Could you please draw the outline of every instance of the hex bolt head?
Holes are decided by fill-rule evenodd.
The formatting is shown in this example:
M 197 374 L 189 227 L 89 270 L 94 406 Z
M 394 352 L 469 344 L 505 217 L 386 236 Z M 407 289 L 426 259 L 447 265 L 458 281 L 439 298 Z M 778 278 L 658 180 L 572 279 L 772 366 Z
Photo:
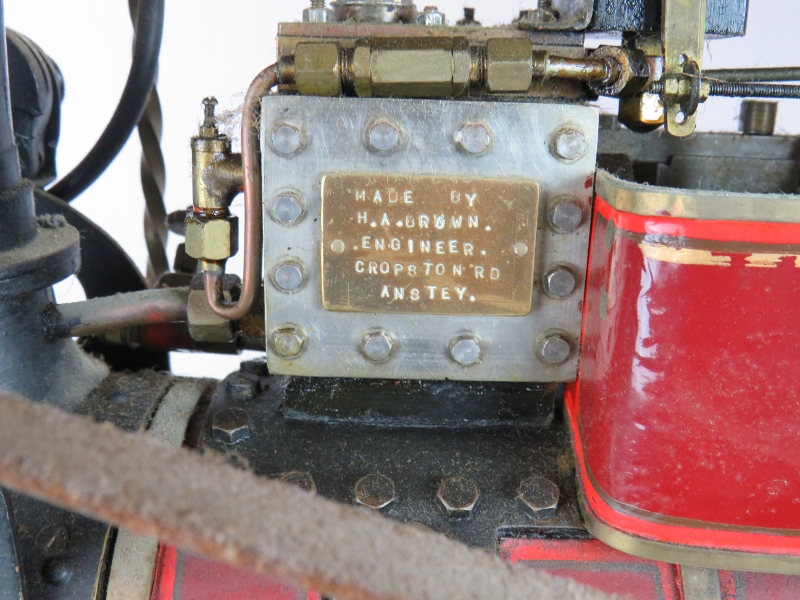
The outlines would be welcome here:
M 569 358 L 571 352 L 571 348 L 569 342 L 564 337 L 559 334 L 551 334 L 542 339 L 539 345 L 539 352 L 540 356 L 544 362 L 554 365 L 561 364 Z
M 396 499 L 396 492 L 394 483 L 390 478 L 380 474 L 374 473 L 363 477 L 356 482 L 354 489 L 354 496 L 356 503 L 360 504 L 369 508 L 382 511 L 388 510 L 391 505 Z
M 549 295 L 558 298 L 564 298 L 570 295 L 576 289 L 577 283 L 576 278 L 570 269 L 562 266 L 555 266 L 546 273 L 544 280 L 545 289 Z
M 300 265 L 295 262 L 285 262 L 278 265 L 273 271 L 272 282 L 276 288 L 284 292 L 293 292 L 300 288 L 304 281 L 304 274 Z
M 466 519 L 472 516 L 477 508 L 478 501 L 480 497 L 480 493 L 478 488 L 474 481 L 459 476 L 444 479 L 440 483 L 438 488 L 436 497 L 448 517 L 455 519 Z
M 575 161 L 582 157 L 586 152 L 588 148 L 588 144 L 585 136 L 582 132 L 570 127 L 565 127 L 555 132 L 551 142 L 551 152 L 558 158 L 564 161 L 571 162 Z
M 361 350 L 364 356 L 369 360 L 376 363 L 380 363 L 388 361 L 394 351 L 396 344 L 394 337 L 389 333 L 380 329 L 376 329 L 365 333 L 362 337 L 362 341 Z
M 240 363 L 240 370 L 242 373 L 254 375 L 261 377 L 265 377 L 269 376 L 269 371 L 267 362 L 264 356 L 249 360 Z
M 555 516 L 560 494 L 559 487 L 545 476 L 535 475 L 521 481 L 517 491 L 516 501 L 526 514 L 533 519 L 550 519 Z
M 273 149 L 278 153 L 287 156 L 295 155 L 303 146 L 303 136 L 301 131 L 297 126 L 287 123 L 279 123 L 273 130 L 271 134 L 271 140 Z
M 478 155 L 485 153 L 489 149 L 492 140 L 490 131 L 487 125 L 480 123 L 468 123 L 455 133 L 454 140 L 458 148 L 469 154 Z
M 379 120 L 370 125 L 367 132 L 367 142 L 370 148 L 377 153 L 386 154 L 391 152 L 397 148 L 400 144 L 401 138 L 401 131 L 399 127 L 388 121 L 384 120 Z
M 567 233 L 573 231 L 579 227 L 583 220 L 583 211 L 578 202 L 573 199 L 563 199 L 554 203 L 549 213 L 550 221 L 553 227 L 558 231 Z
M 479 342 L 475 336 L 469 335 L 462 335 L 452 339 L 449 345 L 449 349 L 450 357 L 458 364 L 467 367 L 475 364 L 480 361 L 481 353 L 481 347 Z
M 306 338 L 300 329 L 292 325 L 286 325 L 278 328 L 274 331 L 271 337 L 272 347 L 276 354 L 284 358 L 289 359 L 294 358 L 300 354 L 305 346 Z
M 238 408 L 226 408 L 216 412 L 212 418 L 212 433 L 215 440 L 225 443 L 234 444 L 247 439 L 250 435 L 250 421 L 247 412 Z
M 282 225 L 291 226 L 296 224 L 303 220 L 306 211 L 304 203 L 299 195 L 294 192 L 281 192 L 274 200 L 270 209 L 270 215 L 274 221 Z
M 307 492 L 316 493 L 317 490 L 315 482 L 311 473 L 304 471 L 291 471 L 282 473 L 277 477 L 278 481 L 297 486 Z
M 227 381 L 227 388 L 228 396 L 234 400 L 243 401 L 250 400 L 258 393 L 259 381 L 258 376 L 247 373 L 241 373 L 231 376 Z

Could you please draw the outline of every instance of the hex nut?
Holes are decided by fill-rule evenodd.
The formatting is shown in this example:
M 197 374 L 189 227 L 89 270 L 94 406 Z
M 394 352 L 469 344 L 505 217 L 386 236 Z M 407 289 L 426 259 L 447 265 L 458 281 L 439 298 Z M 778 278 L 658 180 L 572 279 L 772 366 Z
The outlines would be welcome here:
M 391 357 L 397 345 L 395 338 L 389 333 L 381 329 L 369 330 L 362 336 L 361 345 L 362 354 L 369 360 L 375 363 L 382 363 L 388 361 Z
M 339 50 L 336 43 L 299 43 L 295 51 L 295 81 L 298 93 L 302 95 L 323 96 L 338 96 L 341 91 L 341 86 L 339 74 Z
M 300 289 L 305 282 L 305 270 L 302 264 L 298 260 L 290 259 L 277 264 L 272 271 L 270 275 L 270 279 L 274 287 L 280 291 L 286 293 L 293 293 Z
M 450 341 L 449 348 L 450 357 L 458 364 L 466 367 L 476 364 L 480 361 L 482 350 L 478 339 L 472 335 L 461 335 L 454 338 Z
M 389 121 L 384 119 L 380 119 L 372 123 L 368 128 L 366 139 L 368 147 L 375 152 L 381 154 L 388 154 L 397 149 L 400 144 L 402 135 L 399 127 Z
M 304 147 L 305 141 L 304 135 L 300 128 L 294 124 L 282 122 L 277 124 L 273 129 L 270 138 L 272 147 L 277 153 L 287 157 L 295 155 Z
M 228 397 L 237 401 L 246 401 L 251 399 L 259 393 L 259 376 L 248 373 L 239 373 L 231 376 L 227 380 L 227 387 Z
M 213 311 L 208 303 L 205 291 L 206 290 L 190 290 L 187 305 L 187 324 L 190 336 L 194 340 L 200 342 L 228 343 L 233 341 L 235 337 L 231 321 L 219 316 Z M 230 300 L 230 294 L 226 292 Z
M 250 435 L 250 423 L 248 414 L 244 410 L 237 408 L 226 408 L 216 412 L 212 418 L 212 434 L 215 440 L 225 443 L 234 444 L 247 439 Z
M 584 133 L 572 127 L 565 127 L 558 130 L 553 134 L 550 145 L 551 151 L 556 158 L 566 162 L 574 162 L 584 156 L 588 148 L 588 144 Z
M 437 6 L 426 6 L 421 13 L 419 13 L 416 19 L 417 24 L 428 26 L 442 26 L 446 25 L 446 19 L 444 13 L 438 10 Z
M 486 85 L 488 90 L 492 92 L 524 92 L 529 89 L 532 79 L 532 49 L 530 41 L 526 38 L 519 37 L 511 38 L 493 38 L 488 41 L 486 47 Z
M 299 356 L 304 349 L 306 344 L 306 337 L 302 331 L 295 325 L 288 324 L 279 327 L 274 330 L 271 336 L 271 346 L 275 353 L 285 359 L 291 359 Z
M 241 362 L 240 365 L 240 371 L 243 373 L 255 375 L 259 377 L 265 377 L 269 376 L 269 371 L 267 362 L 264 356 Z
M 355 502 L 371 509 L 383 511 L 388 510 L 392 504 L 396 501 L 396 492 L 394 483 L 390 478 L 380 474 L 372 473 L 363 477 L 356 482 L 354 489 L 354 496 Z
M 577 281 L 573 272 L 569 268 L 558 265 L 551 268 L 546 274 L 544 280 L 544 286 L 547 293 L 551 296 L 560 299 L 569 296 L 577 288 Z
M 474 481 L 460 476 L 446 478 L 441 481 L 438 487 L 436 498 L 448 517 L 454 519 L 466 519 L 472 516 L 477 508 L 478 502 L 480 497 L 480 493 L 478 488 Z
M 300 488 L 307 492 L 316 493 L 317 490 L 315 482 L 311 473 L 304 471 L 290 471 L 282 473 L 277 477 L 278 481 L 299 487 Z
M 332 9 L 325 7 L 315 7 L 313 6 L 303 10 L 303 22 L 320 23 L 329 23 L 334 21 L 334 12 Z
M 561 335 L 557 333 L 546 335 L 539 343 L 539 356 L 545 362 L 552 365 L 557 365 L 566 361 L 569 357 L 571 353 L 571 347 L 569 342 Z
M 535 475 L 521 481 L 517 491 L 516 500 L 518 504 L 529 517 L 535 519 L 550 519 L 555 516 L 558 504 L 560 493 L 559 487 L 545 476 Z
M 491 132 L 486 124 L 477 122 L 479 123 L 468 123 L 455 132 L 454 140 L 458 148 L 468 154 L 476 155 L 480 155 L 484 153 L 490 148 L 492 140 Z
M 560 232 L 568 233 L 573 231 L 579 227 L 583 221 L 583 210 L 581 206 L 575 199 L 568 197 L 562 197 L 555 200 L 549 212 L 549 220 L 554 229 Z
M 203 260 L 224 260 L 234 255 L 238 250 L 238 218 L 234 215 L 229 215 L 225 217 L 209 217 L 203 214 L 191 211 L 187 213 L 185 224 L 185 251 L 191 257 Z
M 306 214 L 306 207 L 305 202 L 299 192 L 291 190 L 281 192 L 276 195 L 270 207 L 269 212 L 270 217 L 278 224 L 286 226 L 293 226 L 302 221 Z

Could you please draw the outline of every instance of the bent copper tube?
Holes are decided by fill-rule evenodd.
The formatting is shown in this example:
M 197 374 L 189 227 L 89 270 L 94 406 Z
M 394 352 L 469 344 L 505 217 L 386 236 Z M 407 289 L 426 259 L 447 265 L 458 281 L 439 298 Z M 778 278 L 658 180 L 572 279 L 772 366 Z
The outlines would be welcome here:
M 242 121 L 242 167 L 244 194 L 244 262 L 241 293 L 238 301 L 234 303 L 225 303 L 221 297 L 221 278 L 223 271 L 204 271 L 204 283 L 207 301 L 215 314 L 228 320 L 235 320 L 243 317 L 249 312 L 261 284 L 262 200 L 262 187 L 259 151 L 259 120 L 261 99 L 278 83 L 278 64 L 273 64 L 265 69 L 253 80 L 245 96 Z

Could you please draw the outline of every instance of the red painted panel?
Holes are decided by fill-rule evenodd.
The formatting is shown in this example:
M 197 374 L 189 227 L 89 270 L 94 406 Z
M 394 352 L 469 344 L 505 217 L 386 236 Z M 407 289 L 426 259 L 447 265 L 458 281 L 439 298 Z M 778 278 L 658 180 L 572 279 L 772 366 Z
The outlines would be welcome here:
M 584 489 L 597 491 L 596 503 L 618 504 L 628 516 L 650 518 L 639 511 L 669 517 L 658 525 L 685 520 L 684 525 L 718 524 L 740 528 L 800 530 L 800 415 L 800 320 L 793 317 L 800 294 L 800 263 L 795 256 L 753 256 L 753 252 L 775 253 L 752 244 L 743 252 L 702 252 L 676 257 L 669 247 L 661 259 L 647 257 L 638 240 L 620 231 L 620 225 L 634 226 L 617 212 L 605 211 L 618 227 L 609 235 L 605 218 L 594 217 L 579 383 L 572 397 L 580 430 L 578 448 L 594 481 L 584 478 Z M 662 236 L 645 238 L 664 246 L 680 247 L 684 240 Z M 784 545 L 800 555 L 800 537 L 783 538 Z M 693 235 L 701 235 L 703 223 L 720 223 L 695 221 Z

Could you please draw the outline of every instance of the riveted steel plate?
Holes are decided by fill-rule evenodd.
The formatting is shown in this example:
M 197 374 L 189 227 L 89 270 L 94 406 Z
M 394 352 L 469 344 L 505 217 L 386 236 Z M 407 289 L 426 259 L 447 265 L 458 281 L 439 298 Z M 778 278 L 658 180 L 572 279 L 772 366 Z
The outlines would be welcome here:
M 382 313 L 458 314 L 471 315 L 525 315 L 530 312 L 533 293 L 533 266 L 538 214 L 538 185 L 534 182 L 495 179 L 410 176 L 343 175 L 324 175 L 322 182 L 322 241 L 321 248 L 323 305 L 327 310 Z
M 311 376 L 508 381 L 571 381 L 576 377 L 580 340 L 581 306 L 585 279 L 599 116 L 593 107 L 562 103 L 454 101 L 358 98 L 321 98 L 275 94 L 264 98 L 261 124 L 264 204 L 264 275 L 268 365 L 271 373 Z M 393 312 L 385 306 L 361 306 L 361 310 L 329 310 L 331 298 L 325 288 L 323 262 L 334 244 L 342 256 L 357 260 L 353 230 L 345 236 L 348 218 L 359 219 L 350 209 L 323 201 L 324 186 L 338 176 L 374 177 L 375 181 L 400 184 L 401 178 L 471 181 L 489 180 L 538 186 L 539 198 L 535 211 L 536 234 L 521 262 L 533 271 L 533 281 L 525 292 L 525 314 L 475 314 L 468 308 L 449 314 L 436 314 L 430 303 L 422 312 Z M 542 279 L 555 266 L 567 267 L 575 276 L 576 289 L 564 299 L 545 293 Z M 584 218 L 574 230 L 565 233 L 549 224 L 554 207 L 567 198 L 580 207 Z M 570 161 L 557 157 L 553 141 L 564 130 L 579 130 L 585 137 L 585 153 Z M 510 212 L 495 207 L 492 211 L 476 213 L 479 219 L 503 220 L 502 235 L 474 247 L 488 253 L 507 248 L 514 224 L 506 222 Z M 561 364 L 549 364 L 538 357 L 542 339 L 557 332 L 569 342 L 570 354 Z M 272 132 L 284 122 L 301 130 L 302 146 L 291 154 L 281 154 L 272 147 Z M 305 211 L 298 220 L 283 224 L 272 209 L 275 202 L 289 193 L 300 199 Z M 281 356 L 274 351 L 273 333 L 293 328 L 303 339 L 295 356 Z M 452 358 L 454 344 L 465 337 L 474 338 L 481 348 L 476 360 L 465 367 Z M 392 147 L 370 147 L 370 126 L 389 122 L 396 131 Z M 362 344 L 374 338 L 391 345 L 375 363 L 367 358 Z M 465 125 L 485 129 L 488 135 L 470 139 L 459 133 Z M 282 289 L 278 287 L 288 269 L 302 280 Z M 445 200 L 428 198 L 415 183 L 413 194 L 437 206 Z M 394 209 L 386 214 L 396 221 L 398 213 Z M 376 330 L 386 332 L 379 338 L 373 337 Z M 338 237 L 328 236 L 337 227 Z

